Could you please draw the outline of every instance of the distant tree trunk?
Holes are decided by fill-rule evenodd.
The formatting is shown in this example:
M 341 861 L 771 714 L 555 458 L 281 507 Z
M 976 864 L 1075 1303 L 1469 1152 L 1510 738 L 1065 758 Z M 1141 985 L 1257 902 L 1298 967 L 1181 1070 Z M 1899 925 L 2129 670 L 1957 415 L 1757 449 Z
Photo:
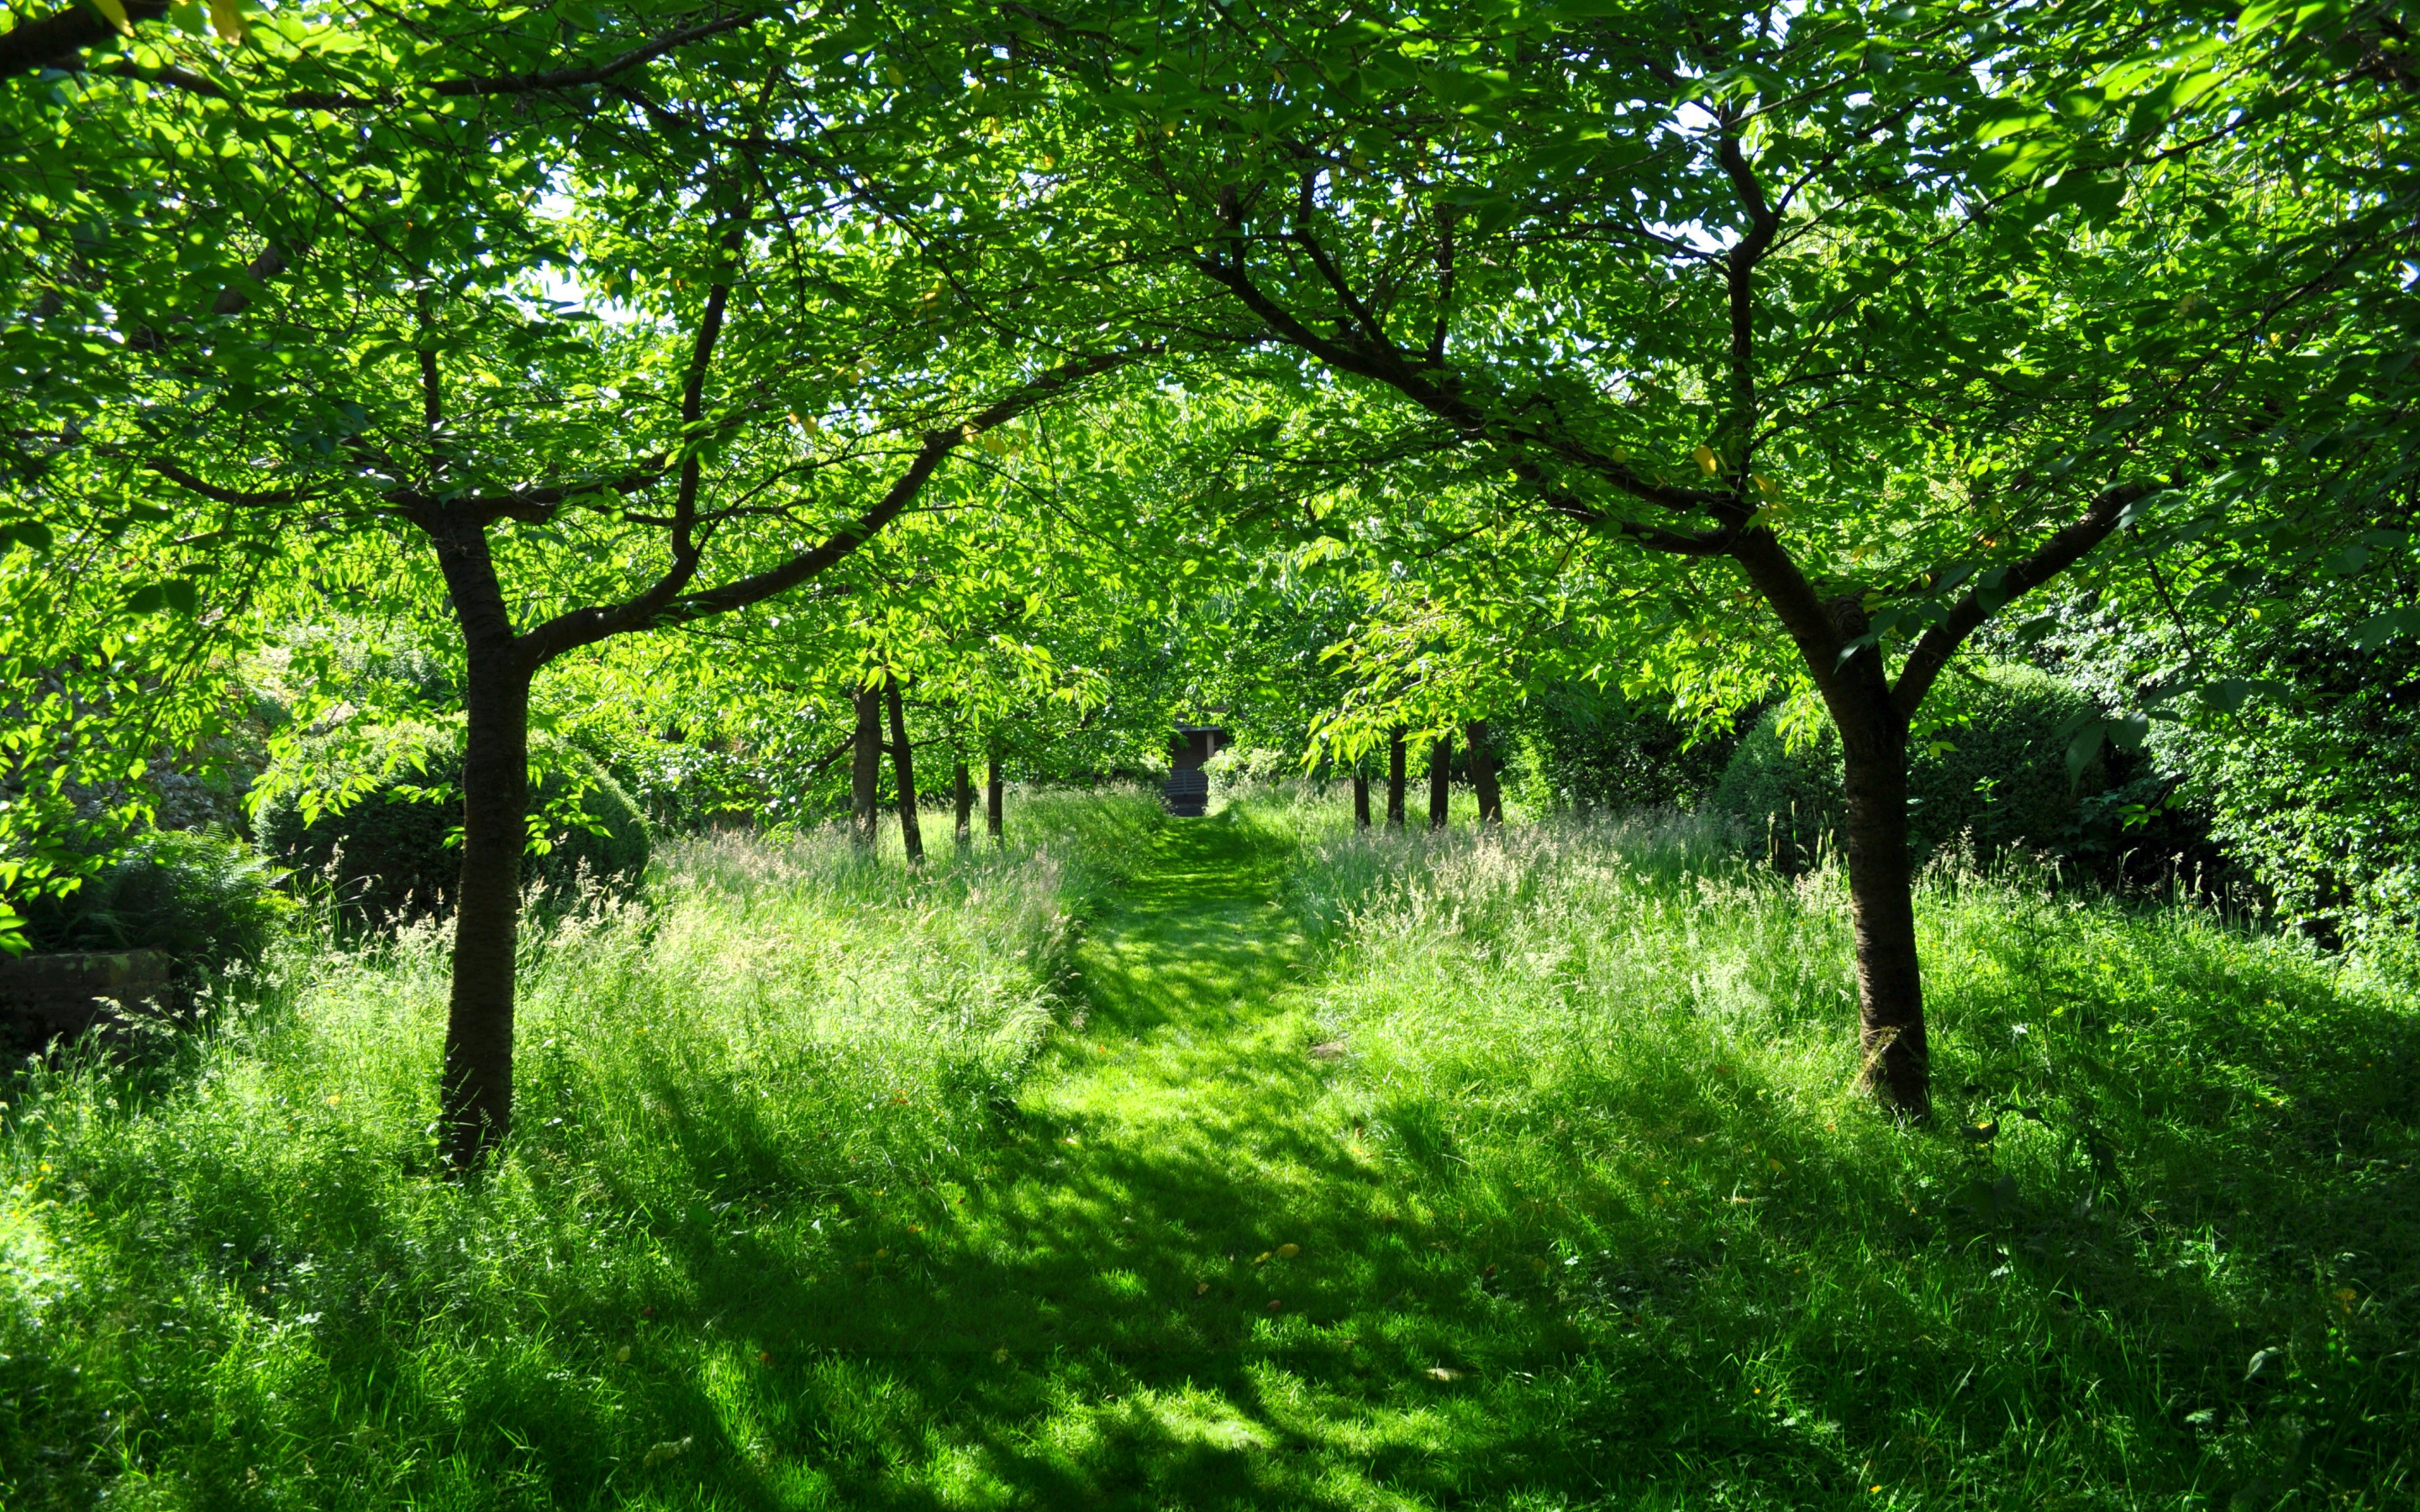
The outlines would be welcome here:
M 870 682 L 859 687 L 854 695 L 856 732 L 852 763 L 852 840 L 860 849 L 871 851 L 876 843 L 878 791 L 881 755 L 880 688 Z
M 971 814 L 974 799 L 970 769 L 964 760 L 959 760 L 954 765 L 954 838 L 956 848 L 962 852 L 971 846 Z
M 1003 818 L 1004 781 L 1001 761 L 996 749 L 988 756 L 985 790 L 987 837 L 997 845 L 1004 845 Z
M 1500 825 L 1502 822 L 1501 799 L 1496 765 L 1488 740 L 1486 721 L 1474 719 L 1467 724 L 1466 744 L 1471 779 L 1476 792 L 1481 825 Z
M 1389 744 L 1386 823 L 1389 829 L 1401 830 L 1405 826 L 1405 794 L 1406 756 L 1404 729 L 1399 726 L 1392 731 Z
M 1432 831 L 1445 829 L 1449 824 L 1450 741 L 1446 736 L 1434 740 L 1429 761 L 1429 826 Z
M 1352 786 L 1356 829 L 1366 832 L 1371 826 L 1370 783 L 1368 777 L 1357 764 L 1352 775 Z
M 470 1169 L 509 1132 L 513 1094 L 512 1075 L 520 862 L 526 846 L 529 669 L 515 638 L 482 524 L 458 519 L 434 538 L 466 643 L 463 839 L 456 910 L 452 980 L 441 1088 L 442 1150 L 456 1170 Z
M 906 860 L 910 867 L 921 866 L 924 855 L 921 836 L 918 799 L 912 773 L 912 751 L 906 725 L 900 686 L 895 675 L 884 680 L 892 746 L 897 804 Z

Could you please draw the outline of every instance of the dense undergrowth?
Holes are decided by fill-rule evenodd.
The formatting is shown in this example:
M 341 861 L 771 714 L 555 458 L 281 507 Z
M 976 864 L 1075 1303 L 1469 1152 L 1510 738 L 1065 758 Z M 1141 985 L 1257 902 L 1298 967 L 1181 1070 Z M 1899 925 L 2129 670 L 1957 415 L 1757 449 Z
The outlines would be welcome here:
M 1008 852 L 868 867 L 834 841 L 698 841 L 661 857 L 644 902 L 602 900 L 534 938 L 525 963 L 519 1126 L 499 1170 L 461 1183 L 434 1168 L 432 1086 L 445 985 L 436 935 L 409 930 L 361 949 L 303 931 L 228 985 L 217 1029 L 130 1072 L 86 1060 L 17 1081 L 0 1157 L 0 1506 L 115 1506 L 2226 1507 L 2410 1505 L 2420 1473 L 2419 1024 L 2409 990 L 2190 908 L 2064 890 L 2023 871 L 1937 865 L 1921 892 L 1942 1116 L 1934 1130 L 1897 1128 L 1855 1094 L 1845 898 L 1832 871 L 1781 879 L 1686 822 L 1551 823 L 1406 837 L 1345 833 L 1341 794 L 1249 792 L 1211 821 L 1166 822 L 1141 798 L 1029 801 Z
M 2408 992 L 2186 906 L 2055 891 L 2041 875 L 1937 863 L 1920 895 L 1942 1129 L 1896 1129 L 1856 1096 L 1845 881 L 1831 870 L 1792 882 L 1741 863 L 1703 826 L 1675 822 L 1555 825 L 1419 844 L 1331 839 L 1295 873 L 1295 904 L 1335 942 L 1319 1013 L 1356 1062 L 1346 1094 L 1433 1211 L 1504 1258 L 1484 1288 L 1595 1329 L 1571 1427 L 1607 1446 L 1596 1473 L 1636 1489 L 1679 1477 L 1776 1506 L 1813 1488 L 1914 1493 L 1939 1506 L 2406 1505 L 2420 1489 L 2420 1025 Z

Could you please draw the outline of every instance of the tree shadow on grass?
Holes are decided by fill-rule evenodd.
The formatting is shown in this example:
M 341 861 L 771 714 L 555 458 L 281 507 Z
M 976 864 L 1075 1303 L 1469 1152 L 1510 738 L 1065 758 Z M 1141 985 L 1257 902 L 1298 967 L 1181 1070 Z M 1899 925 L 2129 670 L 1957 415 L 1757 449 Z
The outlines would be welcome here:
M 1707 1187 L 1687 1215 L 1656 1204 L 1579 1141 L 1548 1142 L 1514 1162 L 1456 1146 L 1450 1117 L 1378 1162 L 1307 1049 L 1316 1026 L 1295 998 L 1306 950 L 1270 898 L 1282 856 L 1243 825 L 1171 825 L 1083 957 L 1089 1010 L 971 1175 L 966 1207 L 870 1228 L 833 1274 L 785 1273 L 779 1253 L 692 1252 L 703 1295 L 750 1297 L 723 1319 L 759 1361 L 746 1389 L 661 1410 L 703 1413 L 731 1452 L 712 1479 L 739 1501 L 773 1506 L 821 1494 L 851 1506 L 1358 1506 L 1379 1504 L 1873 1504 L 1874 1485 L 1940 1504 L 2057 1504 L 2084 1494 L 2123 1504 L 2400 1483 L 2412 1457 L 2376 1425 L 2410 1422 L 2376 1319 L 2357 1332 L 2373 1364 L 2331 1359 L 2354 1334 L 2351 1310 L 2297 1305 L 2249 1317 L 2218 1266 L 2184 1264 L 2172 1202 L 2251 1183 L 2257 1143 L 2201 1165 L 2125 1156 L 2136 1185 L 2120 1194 L 2079 1134 L 2060 1165 L 1925 1134 L 1908 1160 L 1858 1164 L 1812 1135 L 1794 1149 L 1775 1101 L 1684 1066 L 1628 1104 L 1667 1133 L 1666 1166 Z M 2420 1080 L 2420 1033 L 2391 1013 L 2295 1055 L 2309 1096 L 2295 1121 L 2374 1160 L 2381 1130 L 2343 1127 L 2364 1116 L 2410 1129 L 2374 1092 Z M 2362 1190 L 2266 1191 L 2272 1222 L 2304 1225 L 2296 1252 L 2354 1242 L 2383 1309 L 2413 1280 L 2410 1161 Z M 2246 1355 L 2274 1344 L 2273 1374 L 2245 1380 Z M 2048 1136 L 2014 1119 L 2010 1141 Z
M 1291 992 L 1308 954 L 1295 924 L 1270 902 L 1283 849 L 1233 817 L 1169 826 L 1083 955 L 1086 1013 L 1060 1041 L 997 1146 L 976 1154 L 957 1196 L 946 1181 L 887 1212 L 865 1211 L 820 1273 L 779 1239 L 672 1234 L 693 1303 L 658 1324 L 728 1338 L 721 1368 L 660 1381 L 657 1416 L 723 1447 L 706 1479 L 747 1504 L 776 1505 L 826 1494 L 847 1505 L 1344 1506 L 1496 1499 L 1525 1486 L 1583 1490 L 1671 1469 L 1677 1456 L 1746 1452 L 1760 1438 L 1746 1412 L 1707 1414 L 1695 1366 L 1682 1367 L 1686 1390 L 1605 1355 L 1592 1319 L 1575 1319 L 1497 1242 L 1427 1209 L 1388 1174 L 1327 1091 L 1328 1068 L 1306 1056 L 1315 1026 Z
M 1831 1142 L 1778 1093 L 1675 1063 L 1654 1082 L 1527 1107 L 1531 1133 L 1480 1135 L 1431 1089 L 1338 1088 L 1306 998 L 1310 951 L 1275 896 L 1286 851 L 1233 815 L 1164 825 L 1079 958 L 1084 1002 L 988 1140 L 878 1189 L 767 1195 L 762 1212 L 709 1206 L 631 1218 L 657 1257 L 658 1289 L 611 1301 L 557 1299 L 513 1388 L 461 1398 L 448 1504 L 1052 1508 L 1881 1504 L 1878 1483 L 1915 1504 L 2171 1504 L 2320 1475 L 2386 1484 L 2412 1408 L 2381 1338 L 2414 1327 L 2410 1113 L 2395 1093 L 2420 1081 L 2420 1039 L 2409 1015 L 2378 1014 L 2296 1054 L 2297 1105 L 2273 1141 L 2152 1150 L 2149 1129 L 2113 1124 L 2130 1190 L 2078 1208 L 2099 1180 L 2088 1149 L 2029 1165 L 2012 1152 L 2055 1135 L 2019 1118 L 1988 1147 L 1946 1134 Z M 2240 1331 L 2242 1288 L 2172 1232 L 2194 1201 L 2252 1194 L 2292 1254 L 2271 1263 L 2284 1302 Z M 409 1368 L 410 1328 L 384 1327 L 324 1362 L 327 1389 L 360 1398 Z M 1379 1146 L 1356 1117 L 1389 1096 L 1428 1137 Z M 735 1153 L 706 1136 L 680 1141 L 700 1193 L 721 1187 Z M 243 1506 L 244 1448 L 230 1443 L 200 1504 Z M 587 1398 L 529 1383 L 592 1370 L 612 1383 L 612 1422 Z M 2331 1151 L 2370 1174 L 2316 1185 Z M 2243 1380 L 2247 1355 L 2274 1344 L 2274 1376 Z M 1637 1162 L 1692 1190 L 1664 1203 Z M 317 1445 L 322 1486 L 338 1483 L 334 1449 Z M 2259 1179 L 2268 1157 L 2304 1182 Z

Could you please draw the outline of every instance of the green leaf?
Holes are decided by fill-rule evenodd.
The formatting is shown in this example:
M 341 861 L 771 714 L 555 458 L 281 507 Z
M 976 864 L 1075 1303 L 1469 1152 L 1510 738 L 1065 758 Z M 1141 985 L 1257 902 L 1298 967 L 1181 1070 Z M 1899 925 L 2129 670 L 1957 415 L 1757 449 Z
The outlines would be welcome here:
M 5 553 L 10 547 L 22 545 L 37 555 L 48 553 L 54 546 L 54 535 L 49 526 L 39 521 L 25 520 L 0 526 L 0 553 Z
M 2357 627 L 2351 640 L 2355 649 L 2366 652 L 2376 649 L 2389 641 L 2420 633 L 2420 606 L 2407 606 L 2366 618 Z

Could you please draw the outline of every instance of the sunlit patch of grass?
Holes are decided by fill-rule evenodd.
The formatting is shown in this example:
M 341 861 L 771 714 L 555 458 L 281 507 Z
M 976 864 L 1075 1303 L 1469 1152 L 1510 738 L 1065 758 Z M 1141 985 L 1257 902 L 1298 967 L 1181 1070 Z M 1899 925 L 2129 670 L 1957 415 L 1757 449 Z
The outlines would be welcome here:
M 1096 841 L 1147 832 L 1155 814 L 1133 800 L 1049 800 L 1083 825 L 1020 836 L 1008 853 L 939 854 L 922 875 L 861 859 L 832 835 L 773 844 L 730 838 L 674 847 L 644 902 L 605 898 L 534 929 L 522 968 L 516 1134 L 497 1168 L 472 1182 L 448 1180 L 435 1160 L 433 1091 L 445 998 L 444 938 L 427 925 L 348 949 L 327 933 L 294 940 L 173 1063 L 129 1073 L 89 1057 L 28 1073 L 13 1090 L 0 1174 L 12 1189 L 0 1309 L 0 1440 L 26 1446 L 0 1468 L 0 1504 L 86 1505 L 97 1487 L 177 1483 L 204 1497 L 362 1505 L 391 1498 L 471 1504 L 595 1494 L 687 1472 L 699 1446 L 743 1437 L 746 1373 L 766 1365 L 721 1332 L 765 1276 L 844 1276 L 864 1233 L 908 1247 L 902 1211 L 986 1132 L 1015 1090 L 1070 979 L 1078 918 L 1117 873 Z

